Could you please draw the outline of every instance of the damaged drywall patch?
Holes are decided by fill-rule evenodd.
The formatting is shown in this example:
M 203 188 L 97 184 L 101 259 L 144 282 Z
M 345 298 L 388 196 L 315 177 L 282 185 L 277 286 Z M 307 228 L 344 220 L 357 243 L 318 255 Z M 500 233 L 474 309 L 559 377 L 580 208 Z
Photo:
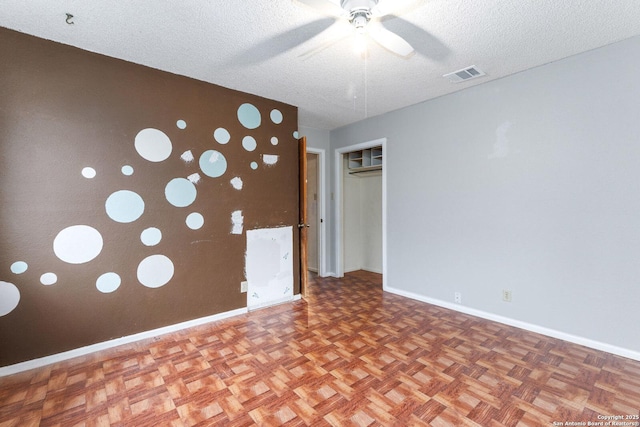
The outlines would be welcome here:
M 232 225 L 231 234 L 242 234 L 243 230 L 243 222 L 244 218 L 241 210 L 237 210 L 233 212 L 232 211 L 231 219 Z
M 493 151 L 488 157 L 488 159 L 505 158 L 509 155 L 509 141 L 506 136 L 507 132 L 511 126 L 511 121 L 504 121 L 496 130 L 496 141 L 493 147 Z
M 293 258 L 291 254 L 293 250 L 293 227 L 280 227 L 274 228 L 247 230 L 246 276 L 248 283 L 248 299 L 247 303 L 250 308 L 254 308 L 271 305 L 290 300 L 293 296 Z

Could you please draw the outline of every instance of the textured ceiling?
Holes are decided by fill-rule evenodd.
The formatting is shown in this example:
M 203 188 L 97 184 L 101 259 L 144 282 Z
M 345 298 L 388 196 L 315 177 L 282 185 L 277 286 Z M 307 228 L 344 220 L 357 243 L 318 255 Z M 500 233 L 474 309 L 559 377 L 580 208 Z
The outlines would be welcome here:
M 414 46 L 416 54 L 407 59 L 395 55 L 371 42 L 366 60 L 353 52 L 353 31 L 348 23 L 325 16 L 295 0 L 138 0 L 134 1 L 94 0 L 0 0 L 0 26 L 144 65 L 299 106 L 299 125 L 322 129 L 331 129 L 446 94 L 640 34 L 640 4 L 636 0 L 382 0 L 385 7 L 394 14 L 383 21 L 384 27 L 402 36 Z M 441 75 L 475 64 L 488 75 L 468 82 L 452 84 Z M 73 13 L 72 25 L 66 24 L 66 13 Z M 328 43 L 346 35 L 347 37 L 333 44 Z

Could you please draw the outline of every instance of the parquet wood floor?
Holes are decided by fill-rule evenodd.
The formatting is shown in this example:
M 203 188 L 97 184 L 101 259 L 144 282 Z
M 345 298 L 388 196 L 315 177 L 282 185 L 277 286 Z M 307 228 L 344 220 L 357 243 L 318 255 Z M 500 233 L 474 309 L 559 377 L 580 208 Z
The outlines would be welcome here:
M 309 299 L 266 309 L 0 379 L 0 426 L 216 426 L 546 426 L 604 421 L 597 416 L 640 416 L 640 362 L 634 361 L 382 292 L 380 275 L 358 271 L 340 279 L 313 279 Z

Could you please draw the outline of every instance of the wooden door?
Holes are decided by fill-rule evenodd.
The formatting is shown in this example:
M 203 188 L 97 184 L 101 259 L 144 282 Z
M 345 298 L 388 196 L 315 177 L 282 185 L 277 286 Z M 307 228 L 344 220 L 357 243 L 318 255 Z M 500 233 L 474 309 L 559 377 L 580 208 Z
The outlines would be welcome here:
M 306 297 L 308 293 L 308 279 L 307 236 L 308 223 L 307 204 L 307 173 L 306 150 L 306 138 L 302 137 L 299 141 L 299 205 L 300 207 L 298 228 L 300 232 L 300 270 L 301 296 Z

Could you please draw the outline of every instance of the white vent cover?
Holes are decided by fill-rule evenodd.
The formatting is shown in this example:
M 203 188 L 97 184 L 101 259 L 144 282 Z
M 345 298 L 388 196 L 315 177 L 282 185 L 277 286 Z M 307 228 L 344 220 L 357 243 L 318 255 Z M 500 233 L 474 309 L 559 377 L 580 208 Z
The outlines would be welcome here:
M 463 69 L 459 70 L 443 75 L 443 77 L 447 78 L 453 83 L 457 83 L 480 77 L 485 75 L 485 73 L 477 68 L 474 64 L 473 66 L 467 67 Z

